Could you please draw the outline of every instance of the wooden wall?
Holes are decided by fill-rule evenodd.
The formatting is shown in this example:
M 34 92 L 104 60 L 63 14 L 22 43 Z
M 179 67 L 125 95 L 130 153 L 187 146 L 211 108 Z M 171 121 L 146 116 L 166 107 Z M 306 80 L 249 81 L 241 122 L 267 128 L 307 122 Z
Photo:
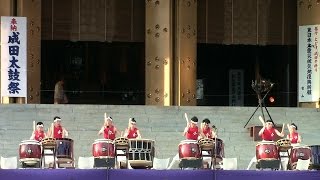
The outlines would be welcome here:
M 266 45 L 270 44 L 275 45 L 293 45 L 297 43 L 297 1 L 291 0 L 198 0 L 198 13 L 197 17 L 198 25 L 198 43 L 233 44 Z M 101 41 L 144 42 L 145 22 L 145 0 L 67 0 L 47 0 L 42 2 L 42 40 L 63 40 L 86 41 Z

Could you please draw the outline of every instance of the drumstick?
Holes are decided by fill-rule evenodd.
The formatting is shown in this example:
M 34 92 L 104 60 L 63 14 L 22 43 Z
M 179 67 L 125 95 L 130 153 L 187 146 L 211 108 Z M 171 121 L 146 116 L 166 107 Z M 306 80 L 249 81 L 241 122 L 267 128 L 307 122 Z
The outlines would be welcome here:
M 283 133 L 285 124 L 284 122 L 283 124 L 281 133 Z
M 123 131 L 121 131 L 120 136 L 121 137 L 123 137 Z
M 185 118 L 188 125 L 189 121 L 188 118 L 187 113 L 184 113 Z
M 51 136 L 53 139 L 54 133 L 54 126 L 52 122 L 51 127 Z
M 107 117 L 107 114 L 105 112 L 104 114 L 104 119 L 108 118 Z
M 130 124 L 131 118 L 129 118 L 128 123 L 128 130 L 130 128 Z
M 259 119 L 263 125 L 264 127 L 265 125 L 265 120 L 261 117 L 263 116 L 259 116 Z

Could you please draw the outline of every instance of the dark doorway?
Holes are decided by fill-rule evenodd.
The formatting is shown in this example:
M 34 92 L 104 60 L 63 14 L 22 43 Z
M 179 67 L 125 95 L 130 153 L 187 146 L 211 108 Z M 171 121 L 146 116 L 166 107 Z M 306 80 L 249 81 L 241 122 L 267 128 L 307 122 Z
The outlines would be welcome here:
M 82 42 L 60 41 L 42 41 L 42 82 L 41 86 L 42 90 L 42 94 L 41 103 L 53 103 L 53 97 L 54 85 L 62 75 L 65 80 L 65 88 L 70 104 L 144 104 L 144 43 L 120 43 L 115 42 L 111 43 L 99 42 Z

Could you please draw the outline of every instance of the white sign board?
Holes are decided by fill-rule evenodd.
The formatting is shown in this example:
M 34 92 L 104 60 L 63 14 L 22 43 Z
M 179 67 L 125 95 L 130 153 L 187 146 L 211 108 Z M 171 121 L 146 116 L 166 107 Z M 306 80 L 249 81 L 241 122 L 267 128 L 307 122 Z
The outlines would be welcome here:
M 2 16 L 0 24 L 1 26 L 1 97 L 27 97 L 27 22 L 26 17 L 12 17 Z
M 299 83 L 298 88 L 298 102 L 317 102 L 319 99 L 319 93 L 320 89 L 319 84 L 320 84 L 319 69 L 319 46 L 318 48 L 320 37 L 320 25 L 309 25 L 305 26 L 299 26 L 299 44 L 298 49 L 299 53 L 298 60 Z

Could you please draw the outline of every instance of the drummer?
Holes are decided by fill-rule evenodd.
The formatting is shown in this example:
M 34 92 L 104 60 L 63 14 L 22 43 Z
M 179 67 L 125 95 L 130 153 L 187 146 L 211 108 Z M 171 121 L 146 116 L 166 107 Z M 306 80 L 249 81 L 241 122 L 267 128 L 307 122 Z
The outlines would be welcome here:
M 99 135 L 103 134 L 105 139 L 115 140 L 114 139 L 116 138 L 117 132 L 117 128 L 113 125 L 113 121 L 112 117 L 105 117 L 103 126 L 101 128 L 99 132 L 98 131 L 98 135 Z
M 125 137 L 129 139 L 132 139 L 141 138 L 141 135 L 139 129 L 137 127 L 136 123 L 137 123 L 135 119 L 133 118 L 131 118 L 129 119 L 128 128 L 127 127 L 124 134 L 124 138 Z
M 36 130 L 33 131 L 31 136 L 30 139 L 31 140 L 35 140 L 40 142 L 42 139 L 46 138 L 46 133 L 44 131 L 44 126 L 42 122 L 37 122 L 36 126 Z
M 198 119 L 195 115 L 194 117 L 192 117 L 190 122 L 187 122 L 187 125 L 184 130 L 183 135 L 184 136 L 185 136 L 187 140 L 198 140 L 199 135 L 201 137 L 205 137 L 205 135 L 201 132 L 200 127 L 199 129 L 197 125 L 198 121 Z
M 215 138 L 217 137 L 215 132 L 214 128 L 210 128 L 210 120 L 206 118 L 206 119 L 203 120 L 201 124 L 201 132 L 205 135 L 201 138 L 207 138 L 212 139 L 210 138 Z M 215 127 L 214 124 L 213 127 Z M 201 137 L 200 135 L 199 137 Z
M 62 126 L 61 122 L 61 118 L 57 116 L 54 117 L 54 122 L 48 130 L 47 136 L 49 137 L 56 138 L 67 138 L 68 136 L 68 131 Z
M 298 128 L 296 124 L 294 123 L 289 124 L 291 125 L 287 124 L 288 131 L 289 129 L 289 134 L 287 135 L 287 139 L 289 139 L 291 143 L 292 144 L 296 144 L 301 143 L 302 139 L 301 141 L 301 137 L 299 133 L 297 132 Z
M 274 129 L 274 124 L 272 120 L 268 120 L 264 121 L 264 119 L 260 116 L 259 115 L 259 119 L 263 125 L 262 129 L 259 131 L 258 135 L 261 136 L 264 141 L 274 141 L 275 139 L 275 135 L 277 135 L 281 137 L 284 137 L 284 123 L 283 125 L 281 133 L 275 128 Z

